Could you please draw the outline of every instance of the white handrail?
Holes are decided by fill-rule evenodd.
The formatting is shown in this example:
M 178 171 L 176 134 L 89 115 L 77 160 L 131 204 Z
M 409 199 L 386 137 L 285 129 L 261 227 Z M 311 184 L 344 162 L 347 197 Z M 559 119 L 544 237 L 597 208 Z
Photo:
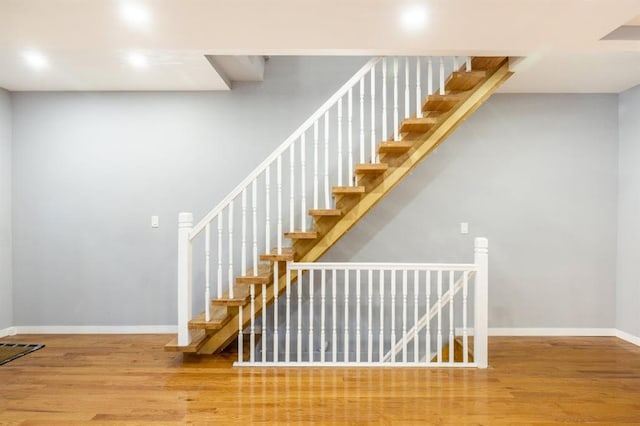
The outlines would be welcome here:
M 477 264 L 458 264 L 416 263 L 352 263 L 330 262 L 290 262 L 290 269 L 295 270 L 331 270 L 335 269 L 340 270 L 371 270 L 378 271 L 382 270 L 387 271 L 409 270 L 428 271 L 436 271 L 440 270 L 455 271 L 478 271 Z
M 315 122 L 321 118 L 324 114 L 328 110 L 372 69 L 382 58 L 380 57 L 375 57 L 370 60 L 357 72 L 296 130 L 258 166 L 233 190 L 194 227 L 190 234 L 190 239 L 193 240 L 221 211 L 247 187 L 272 163 L 282 154 Z

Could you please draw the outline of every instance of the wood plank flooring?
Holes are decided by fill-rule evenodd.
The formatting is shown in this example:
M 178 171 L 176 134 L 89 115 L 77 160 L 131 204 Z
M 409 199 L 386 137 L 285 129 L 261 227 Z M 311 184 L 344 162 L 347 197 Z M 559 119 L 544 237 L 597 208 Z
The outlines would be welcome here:
M 0 367 L 0 424 L 72 424 L 88 422 L 99 424 L 114 422 L 132 424 L 307 424 L 313 422 L 324 424 L 484 424 L 536 424 L 563 423 L 640 424 L 640 348 L 616 338 L 490 338 L 490 369 L 260 369 L 230 368 L 235 354 L 183 358 L 181 354 L 164 352 L 163 346 L 170 337 L 166 335 L 23 335 L 0 339 L 4 342 L 45 343 L 46 348 Z

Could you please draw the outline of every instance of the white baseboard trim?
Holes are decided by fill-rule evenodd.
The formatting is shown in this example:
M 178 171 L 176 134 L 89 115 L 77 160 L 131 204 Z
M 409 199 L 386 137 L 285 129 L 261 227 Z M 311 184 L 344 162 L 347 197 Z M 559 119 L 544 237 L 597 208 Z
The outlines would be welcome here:
M 15 327 L 7 327 L 9 328 L 1 329 L 0 330 L 0 338 L 8 336 L 12 336 L 17 334 L 17 331 Z
M 617 331 L 616 329 L 616 337 L 638 346 L 640 346 L 640 337 L 631 334 L 618 329 Z
M 173 325 L 167 325 L 163 326 L 19 326 L 15 327 L 17 334 L 173 334 L 177 333 L 177 326 Z
M 616 336 L 617 330 L 614 328 L 489 328 L 488 332 L 489 336 L 564 336 L 568 337 L 577 336 L 590 336 L 594 337 L 601 336 Z

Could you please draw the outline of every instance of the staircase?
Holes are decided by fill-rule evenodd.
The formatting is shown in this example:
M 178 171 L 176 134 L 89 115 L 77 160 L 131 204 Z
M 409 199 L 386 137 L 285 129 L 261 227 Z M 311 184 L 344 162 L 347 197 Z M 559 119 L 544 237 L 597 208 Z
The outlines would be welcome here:
M 315 262 L 362 218 L 469 116 L 486 101 L 511 74 L 507 57 L 472 57 L 459 66 L 453 57 L 451 71 L 445 79 L 445 59 L 415 59 L 415 67 L 406 59 L 404 63 L 404 88 L 398 85 L 402 80 L 402 60 L 375 58 L 368 63 L 194 228 L 190 214 L 181 213 L 178 274 L 179 336 L 165 346 L 165 350 L 188 353 L 211 354 L 222 350 L 239 336 L 239 324 L 248 327 L 251 316 L 251 300 L 255 314 L 259 313 L 287 288 L 287 283 L 297 279 L 297 272 L 288 273 L 284 262 Z M 195 316 L 191 315 L 193 266 L 192 241 L 204 234 L 204 277 L 205 311 Z M 338 138 L 338 154 L 329 158 L 329 143 Z M 320 167 L 319 145 L 324 138 L 324 172 Z M 283 207 L 283 185 L 290 195 L 289 209 Z M 289 179 L 283 183 L 282 175 L 288 170 L 282 165 L 289 158 Z M 404 118 L 400 118 L 401 99 L 404 98 Z M 313 139 L 313 150 L 306 146 L 306 138 Z M 382 142 L 376 139 L 376 131 L 383 136 Z M 283 245 L 283 237 L 290 241 L 290 246 Z M 307 215 L 311 218 L 312 226 L 307 226 Z M 322 176 L 324 180 L 324 191 L 320 191 Z M 313 162 L 313 174 L 307 172 Z M 273 189 L 278 195 L 272 200 Z M 416 78 L 410 81 L 410 71 Z M 423 84 L 428 95 L 423 96 Z

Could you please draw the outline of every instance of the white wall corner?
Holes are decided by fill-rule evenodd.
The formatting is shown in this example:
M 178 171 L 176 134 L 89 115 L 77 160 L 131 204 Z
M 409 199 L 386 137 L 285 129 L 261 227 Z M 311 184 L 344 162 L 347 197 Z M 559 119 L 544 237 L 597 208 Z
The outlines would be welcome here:
M 617 331 L 616 329 L 616 337 L 638 346 L 640 346 L 640 337 L 631 334 L 618 329 Z

